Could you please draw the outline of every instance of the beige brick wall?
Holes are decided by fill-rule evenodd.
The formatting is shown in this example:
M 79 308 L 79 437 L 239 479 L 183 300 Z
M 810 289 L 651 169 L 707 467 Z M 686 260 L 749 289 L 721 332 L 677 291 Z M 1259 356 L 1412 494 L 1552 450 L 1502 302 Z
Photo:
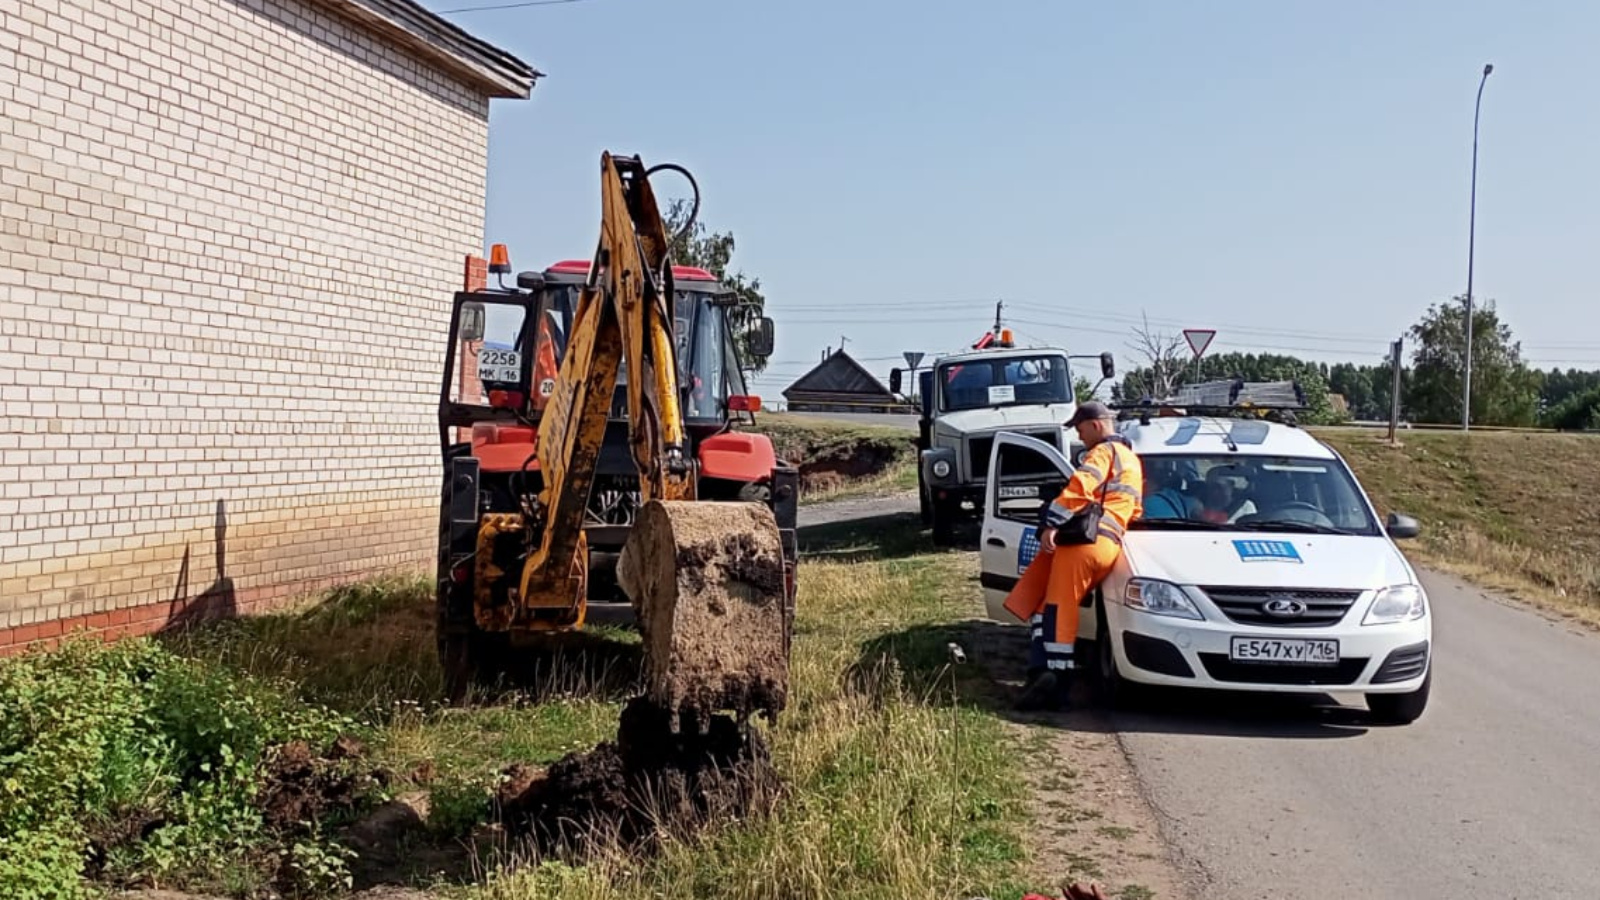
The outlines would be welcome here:
M 296 590 L 395 566 L 429 565 L 435 538 L 439 468 L 435 408 L 450 294 L 461 286 L 463 256 L 482 247 L 488 100 L 300 0 L 0 0 L 0 626 L 4 629 L 202 597 L 245 609 Z

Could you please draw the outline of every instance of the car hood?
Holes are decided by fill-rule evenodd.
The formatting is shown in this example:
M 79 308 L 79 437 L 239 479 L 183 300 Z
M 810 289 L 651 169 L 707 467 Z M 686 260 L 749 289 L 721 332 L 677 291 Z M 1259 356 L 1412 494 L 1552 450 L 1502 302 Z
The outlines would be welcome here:
M 968 433 L 984 431 L 1022 428 L 1033 430 L 1057 427 L 1072 415 L 1074 407 L 1070 404 L 1056 404 L 1047 406 L 1024 406 L 974 409 L 941 414 L 938 420 L 942 430 Z
M 1188 585 L 1269 586 L 1330 589 L 1367 590 L 1416 581 L 1403 556 L 1385 536 L 1355 536 L 1222 531 L 1212 532 L 1179 532 L 1134 529 L 1126 536 L 1124 548 L 1131 575 L 1155 578 Z

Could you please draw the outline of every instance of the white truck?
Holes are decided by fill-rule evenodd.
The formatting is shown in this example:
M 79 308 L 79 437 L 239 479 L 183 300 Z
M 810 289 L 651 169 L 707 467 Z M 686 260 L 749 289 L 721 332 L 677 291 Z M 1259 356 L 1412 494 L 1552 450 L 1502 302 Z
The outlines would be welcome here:
M 919 372 L 920 419 L 917 443 L 919 454 L 918 478 L 923 524 L 930 526 L 935 544 L 948 545 L 955 541 L 955 527 L 963 521 L 981 519 L 988 463 L 996 434 L 1003 431 L 1040 438 L 1073 459 L 1083 450 L 1072 431 L 1062 426 L 1077 408 L 1071 359 L 1098 359 L 1103 381 L 1115 375 L 1114 359 L 1108 351 L 1093 357 L 1073 356 L 1059 347 L 1016 347 L 1008 329 L 998 327 L 971 350 L 937 357 L 927 370 Z M 902 393 L 903 370 L 897 368 L 890 372 L 891 391 Z M 1036 485 L 1026 484 L 1005 490 L 1023 492 L 1039 490 Z M 1017 493 L 1016 498 L 1035 497 L 1037 493 Z

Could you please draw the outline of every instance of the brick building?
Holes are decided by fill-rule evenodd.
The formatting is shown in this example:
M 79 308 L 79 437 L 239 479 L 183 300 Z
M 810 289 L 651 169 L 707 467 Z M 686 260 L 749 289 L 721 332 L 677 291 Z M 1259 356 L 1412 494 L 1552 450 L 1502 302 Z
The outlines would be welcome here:
M 3 0 L 0 8 L 0 651 L 82 627 L 118 634 L 153 631 L 175 619 L 248 610 L 384 569 L 429 566 L 436 536 L 440 465 L 435 414 L 450 296 L 463 282 L 463 260 L 483 247 L 489 100 L 528 97 L 538 72 L 405 0 Z

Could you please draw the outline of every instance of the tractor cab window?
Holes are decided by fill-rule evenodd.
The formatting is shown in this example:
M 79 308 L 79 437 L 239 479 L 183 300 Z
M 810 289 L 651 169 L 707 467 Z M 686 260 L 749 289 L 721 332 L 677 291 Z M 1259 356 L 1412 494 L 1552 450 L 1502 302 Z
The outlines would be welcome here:
M 683 415 L 690 419 L 722 419 L 726 400 L 737 374 L 736 358 L 731 349 L 724 309 L 712 305 L 707 293 L 679 291 L 675 306 L 675 327 L 680 383 L 688 390 Z
M 490 390 L 521 391 L 522 335 L 527 310 L 513 303 L 473 302 L 457 306 L 458 372 L 451 378 L 453 403 L 486 404 Z
M 1070 402 L 1075 398 L 1067 358 L 1058 355 L 970 360 L 939 366 L 936 377 L 942 396 L 942 407 L 946 412 L 991 407 Z

